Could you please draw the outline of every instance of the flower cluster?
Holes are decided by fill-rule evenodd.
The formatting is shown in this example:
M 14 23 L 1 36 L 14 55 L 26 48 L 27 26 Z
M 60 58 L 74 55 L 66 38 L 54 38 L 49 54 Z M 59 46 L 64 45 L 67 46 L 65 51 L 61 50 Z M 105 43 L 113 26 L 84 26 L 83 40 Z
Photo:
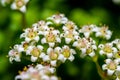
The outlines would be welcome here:
M 120 69 L 120 40 L 118 39 L 117 39 L 113 40 L 113 41 L 109 43 L 101 44 L 99 46 L 100 50 L 99 51 L 100 55 L 105 55 L 107 59 L 105 60 L 105 64 L 102 65 L 102 69 L 107 71 L 107 74 L 110 76 L 116 76 L 116 80 L 119 80 L 120 78 L 119 79 Z
M 81 28 L 79 27 L 73 22 L 67 19 L 64 15 L 65 14 L 57 14 L 50 17 L 45 21 L 42 20 L 35 23 L 31 26 L 31 28 L 24 29 L 24 32 L 19 36 L 24 40 L 19 44 L 14 45 L 13 49 L 10 50 L 8 56 L 9 56 L 9 60 L 11 63 L 15 61 L 20 63 L 23 56 L 21 55 L 25 54 L 27 58 L 29 55 L 30 59 L 29 60 L 34 63 L 34 62 L 39 64 L 36 65 L 36 67 L 31 66 L 26 70 L 22 72 L 20 72 L 22 73 L 15 78 L 18 79 L 23 79 L 21 80 L 31 79 L 33 80 L 35 77 L 35 80 L 58 80 L 58 78 L 54 76 L 48 75 L 48 73 L 56 73 L 49 71 L 50 67 L 53 67 L 54 69 L 60 65 L 60 63 L 64 63 L 67 61 L 65 60 L 73 61 L 75 57 L 73 56 L 76 55 L 78 53 L 80 53 L 80 57 L 85 58 L 83 57 L 88 56 L 92 58 L 99 55 L 96 53 L 98 52 L 102 55 L 106 55 L 108 59 L 105 60 L 106 64 L 102 64 L 104 65 L 102 66 L 104 70 L 107 70 L 108 74 L 111 75 L 112 75 L 114 72 L 117 76 L 119 71 L 120 51 L 120 40 L 118 39 L 115 40 L 110 43 L 103 44 L 99 44 L 96 40 L 97 39 L 109 40 L 111 37 L 112 33 L 108 28 L 107 26 L 98 27 L 98 26 L 91 24 L 93 25 L 85 25 Z M 49 64 L 49 68 L 40 64 L 40 62 L 41 62 Z M 26 4 L 26 2 L 23 3 Z M 30 77 L 33 76 L 32 78 Z M 21 0 L 23 1 L 25 0 Z
M 26 66 L 23 70 L 24 71 L 19 71 L 20 74 L 15 77 L 15 80 L 59 80 L 57 79 L 59 78 L 54 75 L 55 69 L 49 66 L 50 65 L 45 66 L 40 64 L 38 64 L 34 67 L 30 65 L 29 67 L 28 65 L 28 69 Z

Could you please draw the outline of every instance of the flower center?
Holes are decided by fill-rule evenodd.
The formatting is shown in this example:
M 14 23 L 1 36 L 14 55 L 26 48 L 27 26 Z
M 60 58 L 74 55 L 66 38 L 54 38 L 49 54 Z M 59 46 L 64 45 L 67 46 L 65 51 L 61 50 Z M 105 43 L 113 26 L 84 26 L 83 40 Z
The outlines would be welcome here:
M 111 46 L 107 45 L 106 44 L 103 50 L 108 53 L 111 53 L 112 51 L 112 50 Z
M 66 49 L 64 49 L 62 53 L 64 56 L 64 57 L 68 58 L 70 55 L 70 51 L 67 47 Z
M 81 41 L 80 39 L 78 43 L 79 47 L 80 48 L 85 48 L 86 46 L 86 41 L 82 39 Z
M 52 50 L 49 56 L 50 56 L 50 59 L 55 60 L 58 58 L 58 54 L 53 51 Z
M 100 31 L 102 34 L 103 35 L 105 35 L 108 28 L 109 27 L 102 27 Z
M 65 36 L 68 38 L 72 38 L 70 39 L 74 40 L 74 37 L 72 31 L 70 30 L 68 34 Z
M 19 9 L 20 8 L 25 4 L 23 0 L 16 0 L 16 5 Z
M 35 57 L 39 57 L 41 51 L 36 47 L 35 46 L 31 52 L 31 54 Z
M 65 24 L 65 25 L 69 30 L 73 30 L 74 28 L 74 24 L 70 21 Z
M 92 47 L 90 47 L 86 50 L 86 54 L 90 54 L 92 51 Z
M 39 23 L 38 21 L 38 26 L 39 30 L 44 31 L 45 22 L 44 21 L 40 21 Z
M 46 37 L 47 42 L 55 42 L 55 35 L 51 32 L 49 32 L 49 33 Z
M 26 50 L 27 49 L 29 44 L 25 42 L 23 45 L 23 48 Z
M 115 70 L 117 66 L 116 65 L 112 60 L 108 66 L 109 69 L 111 70 Z
M 28 37 L 32 39 L 33 38 L 37 35 L 37 32 L 34 32 L 33 29 L 28 31 L 30 32 L 27 34 Z

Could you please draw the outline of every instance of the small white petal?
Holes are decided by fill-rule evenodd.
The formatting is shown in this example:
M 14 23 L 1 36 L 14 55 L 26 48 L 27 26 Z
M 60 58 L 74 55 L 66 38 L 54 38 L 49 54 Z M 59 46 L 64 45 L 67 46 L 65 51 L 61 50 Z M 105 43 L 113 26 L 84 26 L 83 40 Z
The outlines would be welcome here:
M 56 39 L 57 42 L 61 43 L 61 40 L 58 36 Z
M 45 55 L 46 54 L 42 52 L 39 57 L 42 58 L 44 58 Z
M 50 48 L 51 47 L 54 47 L 55 43 L 53 42 L 54 43 L 49 43 Z
M 20 38 L 22 38 L 26 37 L 26 34 L 24 33 L 23 32 L 20 36 Z
M 49 69 L 51 73 L 53 73 L 57 70 L 55 68 L 51 68 Z
M 24 0 L 25 3 L 28 3 L 30 1 L 28 0 Z
M 111 35 L 107 35 L 105 36 L 108 41 L 111 37 Z
M 52 61 L 49 63 L 53 66 L 56 66 L 56 60 Z
M 49 79 L 52 80 L 57 80 L 59 79 L 55 76 L 53 76 Z
M 76 51 L 74 49 L 70 49 L 70 53 L 75 54 L 76 54 Z
M 49 77 L 47 75 L 43 75 L 41 78 L 41 80 L 49 80 Z
M 90 33 L 89 32 L 85 32 L 84 34 L 87 39 L 90 35 Z
M 104 48 L 104 45 L 102 44 L 101 43 L 98 47 L 102 49 Z
M 66 61 L 64 59 L 64 55 L 60 54 L 59 55 L 58 60 L 59 60 L 63 62 Z
M 106 54 L 108 58 L 112 58 L 113 57 L 113 53 L 108 53 Z
M 47 54 L 49 54 L 52 50 L 53 52 L 53 48 L 49 47 L 47 50 Z
M 39 45 L 36 47 L 39 48 L 41 50 L 43 50 L 43 46 Z
M 74 56 L 72 54 L 68 59 L 71 61 L 75 60 L 74 59 Z
M 49 61 L 50 59 L 48 55 L 47 55 L 43 57 L 43 61 Z
M 41 41 L 42 44 L 46 43 L 46 39 L 44 38 L 42 38 Z
M 21 12 L 25 13 L 26 11 L 26 6 L 25 5 L 21 7 L 20 10 Z
M 17 9 L 17 7 L 15 3 L 14 2 L 11 6 L 11 9 Z
M 103 64 L 102 67 L 103 70 L 106 70 L 107 69 L 107 65 L 105 64 Z
M 31 61 L 34 62 L 39 58 L 32 56 L 31 57 Z
M 72 44 L 74 45 L 72 46 L 77 47 L 78 43 L 77 41 Z
M 69 44 L 70 43 L 72 39 L 68 38 L 65 38 L 66 45 L 67 44 Z
M 39 40 L 39 36 L 37 36 L 33 39 L 38 42 Z
M 94 54 L 96 53 L 92 52 L 88 55 L 92 57 L 96 55 Z
M 21 61 L 20 56 L 16 56 L 14 59 L 16 62 L 20 62 Z
M 84 53 L 86 53 L 86 48 L 81 48 L 82 53 L 86 54 Z
M 98 37 L 102 35 L 100 34 L 102 33 L 98 32 L 96 33 L 96 37 Z
M 116 70 L 120 72 L 120 65 L 119 67 L 118 65 Z
M 114 70 L 112 70 L 108 69 L 107 72 L 107 74 L 111 76 L 112 74 L 113 76 Z
M 32 40 L 30 38 L 26 37 L 25 36 L 25 40 L 26 42 L 30 42 Z
M 109 63 L 113 60 L 109 59 L 104 60 L 106 61 L 106 64 L 111 64 Z

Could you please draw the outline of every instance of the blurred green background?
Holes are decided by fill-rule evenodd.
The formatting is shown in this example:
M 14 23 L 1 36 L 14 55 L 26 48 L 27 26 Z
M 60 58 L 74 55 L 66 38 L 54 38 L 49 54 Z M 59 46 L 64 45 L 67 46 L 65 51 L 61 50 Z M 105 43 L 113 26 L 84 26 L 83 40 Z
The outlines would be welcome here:
M 109 25 L 110 28 L 109 29 L 113 31 L 113 37 L 116 38 L 120 38 L 120 32 L 119 34 L 120 28 L 120 4 L 116 4 L 111 0 L 30 0 L 30 1 L 27 6 L 27 11 L 25 15 L 26 19 L 26 27 L 29 27 L 34 23 L 40 20 L 44 20 L 48 17 L 52 15 L 58 13 L 62 13 L 66 15 L 69 19 L 73 21 L 80 27 L 87 24 L 95 24 L 99 26 L 99 25 L 104 24 Z M 10 64 L 8 59 L 7 56 L 8 53 L 11 47 L 15 44 L 19 43 L 20 41 L 19 37 L 25 27 L 23 27 L 22 22 L 22 14 L 18 11 L 12 10 L 10 9 L 10 5 L 8 5 L 5 7 L 4 8 L 1 4 L 0 7 L 0 80 L 14 80 L 15 75 L 19 74 L 18 73 L 18 70 L 22 70 L 22 69 L 26 64 L 30 64 L 29 60 L 23 63 L 16 63 Z M 57 70 L 57 75 L 63 78 L 61 79 L 63 80 L 100 80 L 100 78 L 98 74 L 94 63 L 89 59 L 82 59 L 78 56 L 80 55 L 75 55 L 76 58 L 72 63 L 68 61 L 64 64 L 61 65 Z

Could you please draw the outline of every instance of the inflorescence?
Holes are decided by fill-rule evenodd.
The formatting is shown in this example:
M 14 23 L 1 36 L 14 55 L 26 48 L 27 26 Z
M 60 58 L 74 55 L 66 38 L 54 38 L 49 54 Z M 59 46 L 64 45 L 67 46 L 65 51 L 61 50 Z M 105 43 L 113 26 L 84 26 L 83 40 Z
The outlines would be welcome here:
M 17 62 L 21 62 L 22 56 L 24 54 L 30 57 L 29 60 L 34 63 L 38 63 L 37 64 L 36 66 L 28 66 L 27 69 L 24 70 L 20 72 L 20 74 L 15 77 L 16 80 L 19 79 L 26 80 L 30 79 L 31 80 L 58 80 L 59 78 L 55 75 L 56 71 L 55 70 L 61 63 L 65 63 L 67 61 L 65 60 L 73 61 L 75 57 L 73 56 L 80 53 L 80 57 L 83 58 L 87 56 L 93 58 L 97 56 L 98 57 L 102 55 L 106 56 L 105 60 L 105 64 L 102 65 L 102 68 L 104 72 L 104 69 L 108 76 L 115 76 L 116 80 L 118 80 L 120 79 L 119 74 L 120 76 L 120 39 L 116 39 L 110 42 L 104 43 L 102 43 L 102 40 L 107 41 L 111 39 L 112 33 L 105 25 L 100 27 L 92 24 L 93 25 L 85 25 L 80 28 L 73 22 L 69 20 L 62 14 L 57 14 L 50 17 L 49 17 L 44 21 L 42 20 L 35 23 L 31 26 L 31 28 L 24 29 L 24 31 L 20 36 L 20 38 L 25 39 L 19 44 L 15 44 L 13 48 L 8 52 L 9 60 L 12 64 L 15 60 Z M 23 1 L 25 0 L 21 0 L 19 1 Z

